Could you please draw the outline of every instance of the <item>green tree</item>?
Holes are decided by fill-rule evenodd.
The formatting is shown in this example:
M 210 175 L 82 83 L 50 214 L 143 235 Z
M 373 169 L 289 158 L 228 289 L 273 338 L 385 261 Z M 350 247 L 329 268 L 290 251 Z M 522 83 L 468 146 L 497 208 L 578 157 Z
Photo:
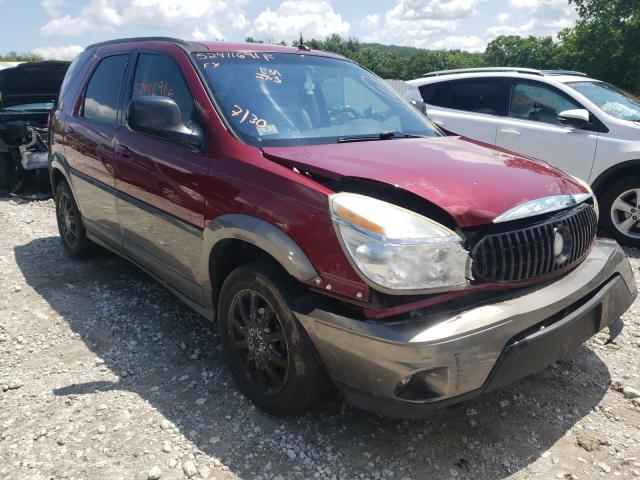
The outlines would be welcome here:
M 567 68 L 560 63 L 563 62 L 562 45 L 555 43 L 551 37 L 538 37 L 530 36 L 525 38 L 515 35 L 499 36 L 488 44 L 485 53 L 485 63 L 489 66 L 502 66 L 523 67 L 543 69 L 548 69 Z
M 635 92 L 640 92 L 640 2 L 636 0 L 571 0 L 576 7 L 580 17 L 574 28 L 562 32 L 560 36 L 565 52 L 566 59 L 578 69 L 583 70 L 597 78 L 608 81 Z
M 369 69 L 381 77 L 389 79 L 398 79 L 402 70 L 406 60 L 394 53 L 385 51 L 377 48 L 372 48 L 366 47 L 358 50 L 351 56 L 353 60 Z
M 44 59 L 41 56 L 33 53 L 18 53 L 15 51 L 11 51 L 5 54 L 0 54 L 0 61 L 19 62 L 27 62 L 40 61 Z

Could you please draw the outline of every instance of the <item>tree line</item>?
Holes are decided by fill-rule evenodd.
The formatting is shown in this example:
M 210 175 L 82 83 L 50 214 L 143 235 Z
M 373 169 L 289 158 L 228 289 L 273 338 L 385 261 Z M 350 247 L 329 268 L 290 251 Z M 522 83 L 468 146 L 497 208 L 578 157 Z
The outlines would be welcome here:
M 607 81 L 630 91 L 640 94 L 640 0 L 569 0 L 580 15 L 575 27 L 561 31 L 556 38 L 512 35 L 498 37 L 489 43 L 484 52 L 475 53 L 458 50 L 434 50 L 358 42 L 357 38 L 342 38 L 335 34 L 323 40 L 312 39 L 304 42 L 308 47 L 341 54 L 365 66 L 383 78 L 407 80 L 417 78 L 429 72 L 448 69 L 499 66 L 512 66 L 542 69 L 557 69 L 582 71 L 595 78 Z M 257 41 L 249 36 L 246 41 Z

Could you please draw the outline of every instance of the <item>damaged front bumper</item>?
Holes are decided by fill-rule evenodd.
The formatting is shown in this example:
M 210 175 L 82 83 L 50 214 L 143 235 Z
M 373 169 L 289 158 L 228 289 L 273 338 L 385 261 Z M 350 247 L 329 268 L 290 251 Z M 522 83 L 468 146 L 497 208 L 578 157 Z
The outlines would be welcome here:
M 435 408 L 467 399 L 484 392 L 503 386 L 549 365 L 566 352 L 571 351 L 599 331 L 611 326 L 612 333 L 620 330 L 619 318 L 633 302 L 637 295 L 636 286 L 628 260 L 615 241 L 598 240 L 587 258 L 575 269 L 552 283 L 516 292 L 495 302 L 456 310 L 453 304 L 451 314 L 424 314 L 403 322 L 378 322 L 357 320 L 318 309 L 296 315 L 310 336 L 329 374 L 351 404 L 385 415 L 403 417 L 423 416 Z
M 46 141 L 47 130 L 45 129 L 28 126 L 27 129 L 29 141 L 23 145 L 18 147 L 20 153 L 21 165 L 24 170 L 48 169 L 48 149 Z

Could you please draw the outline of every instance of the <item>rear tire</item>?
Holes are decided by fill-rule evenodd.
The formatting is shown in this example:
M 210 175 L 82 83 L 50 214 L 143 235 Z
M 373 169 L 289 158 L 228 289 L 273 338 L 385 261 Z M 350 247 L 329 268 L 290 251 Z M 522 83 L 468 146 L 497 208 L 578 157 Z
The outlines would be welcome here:
M 602 228 L 611 236 L 621 244 L 634 247 L 640 247 L 640 176 L 633 176 L 621 180 L 611 185 L 601 197 L 600 208 L 600 223 Z
M 261 261 L 242 266 L 231 272 L 224 282 L 219 296 L 218 325 L 225 360 L 236 382 L 249 399 L 265 412 L 278 417 L 296 414 L 322 404 L 332 392 L 332 385 L 328 376 L 320 364 L 312 342 L 293 314 L 289 305 L 295 296 L 296 286 L 289 277 L 272 263 Z
M 74 198 L 68 185 L 64 180 L 57 185 L 55 193 L 56 217 L 61 240 L 64 248 L 71 258 L 76 259 L 86 258 L 92 249 L 93 243 L 87 238 L 85 227 L 81 215 Z

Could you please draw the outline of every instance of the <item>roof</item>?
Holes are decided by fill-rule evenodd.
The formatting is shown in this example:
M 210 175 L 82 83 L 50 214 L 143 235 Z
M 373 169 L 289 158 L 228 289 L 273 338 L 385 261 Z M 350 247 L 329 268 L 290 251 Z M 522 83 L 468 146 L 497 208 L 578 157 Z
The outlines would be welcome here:
M 493 77 L 502 78 L 519 78 L 540 79 L 544 78 L 558 82 L 563 83 L 578 81 L 592 80 L 585 73 L 578 72 L 555 70 L 538 70 L 522 68 L 498 67 L 494 68 L 463 69 L 443 71 L 439 72 L 432 72 L 420 78 L 406 82 L 417 87 L 432 83 L 439 83 L 445 79 L 450 80 L 457 80 L 471 78 L 489 78 Z
M 262 43 L 236 43 L 220 41 L 186 41 L 181 39 L 169 37 L 134 37 L 130 38 L 115 39 L 90 45 L 85 49 L 92 49 L 112 45 L 133 43 L 156 42 L 161 42 L 170 43 L 176 45 L 184 50 L 188 53 L 202 51 L 255 51 L 285 53 L 303 53 L 306 55 L 312 55 L 330 57 L 344 59 L 344 57 L 333 53 L 316 50 L 304 50 L 299 48 L 279 45 L 274 45 Z
M 233 43 L 220 41 L 212 42 L 199 42 L 210 51 L 258 51 L 282 53 L 291 53 L 331 57 L 335 58 L 344 59 L 345 57 L 337 54 L 320 50 L 304 50 L 297 47 L 259 43 L 247 43 L 243 42 Z
M 505 72 L 530 74 L 540 76 L 570 75 L 586 77 L 586 74 L 581 72 L 564 70 L 546 70 L 518 67 L 480 67 L 478 68 L 469 68 L 446 70 L 430 72 L 424 74 L 423 77 L 429 77 L 465 73 L 472 73 Z

